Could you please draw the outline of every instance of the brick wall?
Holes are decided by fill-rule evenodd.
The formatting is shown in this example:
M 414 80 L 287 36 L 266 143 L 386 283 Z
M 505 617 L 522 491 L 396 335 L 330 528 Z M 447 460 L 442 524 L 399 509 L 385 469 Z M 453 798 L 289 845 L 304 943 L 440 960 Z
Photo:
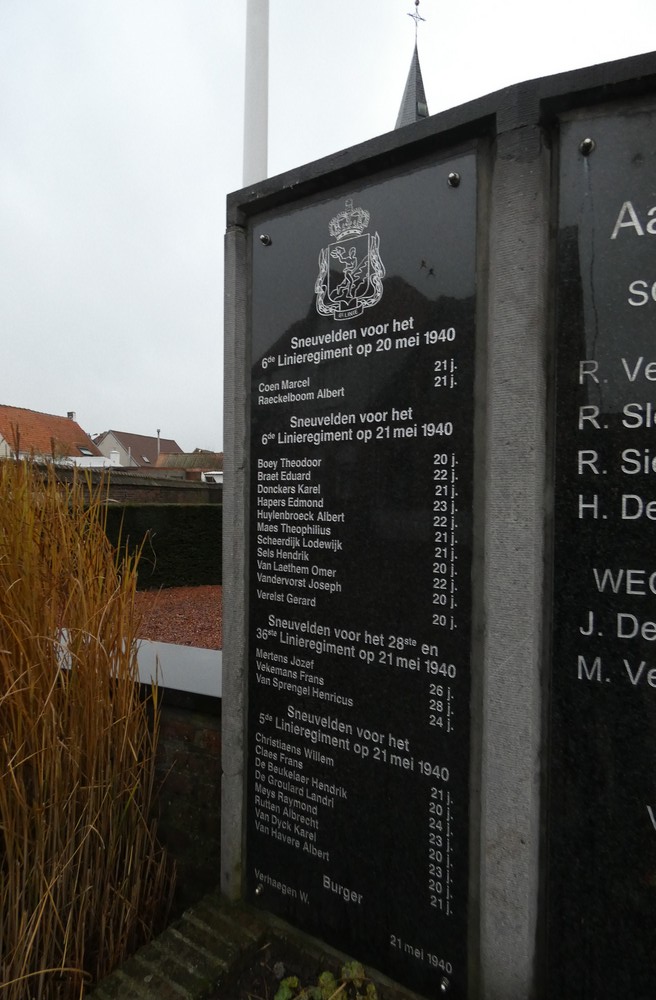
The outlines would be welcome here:
M 174 477 L 152 469 L 139 473 L 116 469 L 96 470 L 92 469 L 82 470 L 59 466 L 56 470 L 57 478 L 63 482 L 71 482 L 75 476 L 79 482 L 89 482 L 93 488 L 102 483 L 107 490 L 107 494 L 111 500 L 123 503 L 154 504 L 222 504 L 223 485 L 205 483 L 178 478 L 177 471 Z M 47 469 L 44 465 L 44 475 Z
M 145 541 L 138 567 L 138 589 L 180 586 L 219 585 L 222 581 L 222 506 L 213 504 L 165 504 L 150 503 L 129 505 L 113 504 L 107 509 L 106 532 L 113 545 L 126 544 L 132 552 Z
M 151 481 L 145 476 L 132 476 L 122 473 L 109 477 L 109 497 L 121 503 L 168 504 L 222 504 L 223 489 L 221 485 L 202 483 L 176 479 Z
M 178 876 L 174 907 L 174 917 L 220 882 L 221 721 L 221 699 L 175 692 L 160 692 L 162 699 L 160 734 L 157 758 L 157 775 L 160 786 L 159 801 L 159 839 L 177 863 Z

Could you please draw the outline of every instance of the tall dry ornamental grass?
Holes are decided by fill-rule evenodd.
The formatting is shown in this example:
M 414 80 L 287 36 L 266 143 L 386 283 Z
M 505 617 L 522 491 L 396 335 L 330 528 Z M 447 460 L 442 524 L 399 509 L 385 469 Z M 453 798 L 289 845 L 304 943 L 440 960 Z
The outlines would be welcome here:
M 25 464 L 2 461 L 0 473 L 0 1000 L 80 1000 L 88 984 L 103 975 L 157 930 L 170 900 L 171 878 L 167 861 L 157 842 L 151 816 L 158 715 L 156 697 L 144 704 L 137 682 L 134 600 L 136 577 L 134 560 L 118 560 L 103 530 L 103 496 L 79 479 L 67 486 Z

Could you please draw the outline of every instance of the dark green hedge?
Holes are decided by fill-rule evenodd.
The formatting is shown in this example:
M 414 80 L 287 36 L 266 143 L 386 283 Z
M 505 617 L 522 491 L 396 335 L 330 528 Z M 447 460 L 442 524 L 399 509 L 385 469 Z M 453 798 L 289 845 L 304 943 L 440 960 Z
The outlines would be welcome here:
M 152 504 L 134 505 L 110 504 L 107 513 L 107 535 L 115 546 L 121 541 L 132 552 L 145 539 L 142 557 L 139 564 L 138 577 L 138 589 L 196 585 L 213 585 L 222 583 L 222 506 L 218 504 L 193 505 L 189 504 L 171 505 Z

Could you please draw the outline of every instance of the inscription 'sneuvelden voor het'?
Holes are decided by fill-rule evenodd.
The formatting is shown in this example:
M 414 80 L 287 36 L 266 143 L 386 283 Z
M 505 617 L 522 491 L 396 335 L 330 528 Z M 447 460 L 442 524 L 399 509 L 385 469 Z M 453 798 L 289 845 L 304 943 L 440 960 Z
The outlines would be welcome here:
M 262 219 L 252 225 L 252 334 L 247 888 L 251 900 L 413 988 L 434 996 L 443 980 L 454 999 L 467 997 L 467 939 L 470 674 L 476 169 L 474 153 L 443 164 L 425 163 L 402 175 L 389 175 Z M 445 182 L 452 170 L 462 177 L 457 190 Z

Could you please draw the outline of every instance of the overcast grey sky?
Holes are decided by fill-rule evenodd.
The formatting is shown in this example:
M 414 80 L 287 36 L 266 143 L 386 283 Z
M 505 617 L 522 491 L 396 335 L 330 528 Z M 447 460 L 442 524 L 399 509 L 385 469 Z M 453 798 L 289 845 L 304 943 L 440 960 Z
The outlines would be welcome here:
M 176 439 L 183 448 L 222 448 L 222 253 L 226 193 L 241 186 L 244 49 L 246 0 L 0 0 L 0 324 L 3 340 L 0 368 L 0 402 L 60 414 L 72 410 L 89 433 L 115 429 Z M 273 175 L 393 129 L 414 45 L 413 0 L 270 0 L 269 170 Z M 436 112 L 520 81 L 655 49 L 656 6 L 653 0 L 558 0 L 538 5 L 526 0 L 469 0 L 468 4 L 421 0 L 419 47 L 430 112 Z

